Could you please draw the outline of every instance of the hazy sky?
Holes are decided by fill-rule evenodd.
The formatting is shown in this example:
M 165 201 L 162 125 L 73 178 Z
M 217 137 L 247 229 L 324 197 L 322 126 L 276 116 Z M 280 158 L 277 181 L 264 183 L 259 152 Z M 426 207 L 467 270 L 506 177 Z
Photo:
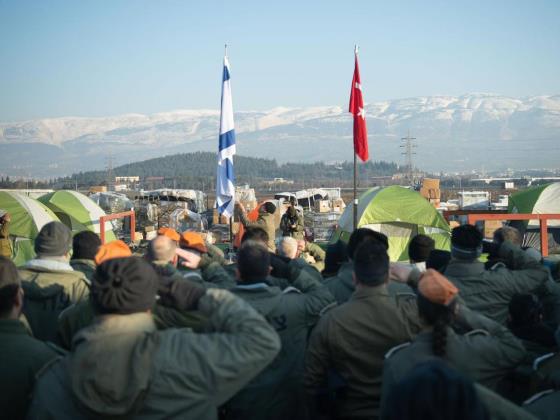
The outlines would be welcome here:
M 234 110 L 267 109 L 278 106 L 347 105 L 353 66 L 353 44 L 360 44 L 360 62 L 366 102 L 412 96 L 442 94 L 457 95 L 470 92 L 491 92 L 512 96 L 560 94 L 560 1 L 488 1 L 308 1 L 304 0 L 254 1 L 79 0 L 67 1 L 34 0 L 0 0 L 0 122 L 58 116 L 98 116 L 137 112 L 148 113 L 184 108 L 219 108 L 223 45 L 227 41 L 232 71 Z

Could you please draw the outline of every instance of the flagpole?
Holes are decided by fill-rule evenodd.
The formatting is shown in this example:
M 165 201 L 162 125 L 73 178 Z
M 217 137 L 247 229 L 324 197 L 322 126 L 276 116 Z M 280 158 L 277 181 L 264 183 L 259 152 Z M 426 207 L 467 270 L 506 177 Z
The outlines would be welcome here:
M 353 230 L 357 230 L 357 217 L 358 210 L 357 187 L 357 158 L 355 149 L 353 148 L 354 151 L 353 156 Z M 358 53 L 358 47 L 355 43 L 355 58 Z
M 230 216 L 229 221 L 229 235 L 230 249 L 233 250 L 233 227 L 234 213 Z M 227 48 L 228 46 L 226 42 L 224 45 L 224 57 L 227 57 Z

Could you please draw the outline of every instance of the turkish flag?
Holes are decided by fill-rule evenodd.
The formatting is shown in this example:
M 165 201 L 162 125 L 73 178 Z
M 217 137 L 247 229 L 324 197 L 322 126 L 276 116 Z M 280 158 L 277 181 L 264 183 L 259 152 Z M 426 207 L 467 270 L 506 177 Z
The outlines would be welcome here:
M 352 83 L 349 108 L 349 112 L 353 114 L 354 122 L 353 130 L 354 150 L 355 154 L 363 161 L 367 161 L 369 157 L 366 122 L 364 105 L 360 78 L 357 52 L 355 55 L 355 68 Z

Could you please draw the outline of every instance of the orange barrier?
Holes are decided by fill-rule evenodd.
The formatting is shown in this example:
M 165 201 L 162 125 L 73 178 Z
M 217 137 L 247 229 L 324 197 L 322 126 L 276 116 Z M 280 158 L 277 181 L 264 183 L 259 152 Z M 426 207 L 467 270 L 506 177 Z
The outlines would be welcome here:
M 478 213 L 474 214 L 468 214 L 467 219 L 469 224 L 473 224 L 477 221 L 492 220 L 539 220 L 540 226 L 541 250 L 542 257 L 548 256 L 548 246 L 547 223 L 548 220 L 560 220 L 560 214 L 507 214 L 485 213 Z
M 135 219 L 135 213 L 132 209 L 131 211 L 127 211 L 118 213 L 110 214 L 105 216 L 101 216 L 99 220 L 100 222 L 100 235 L 101 243 L 105 245 L 105 222 L 112 220 L 126 217 L 130 217 L 131 221 L 130 226 L 130 234 L 131 242 L 135 241 L 135 232 L 136 228 Z

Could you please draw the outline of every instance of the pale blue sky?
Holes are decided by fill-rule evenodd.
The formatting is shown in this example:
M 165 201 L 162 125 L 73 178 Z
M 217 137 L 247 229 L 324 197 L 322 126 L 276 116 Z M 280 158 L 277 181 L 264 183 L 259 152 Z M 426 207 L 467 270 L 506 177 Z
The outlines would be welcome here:
M 450 1 L 267 1 L 263 0 L 247 1 L 85 0 L 63 1 L 39 0 L 0 0 L 0 122 L 58 116 L 100 116 L 134 112 L 149 113 L 184 108 L 219 108 L 223 43 L 228 41 L 232 73 L 234 110 L 263 110 L 278 106 L 347 105 L 353 66 L 353 44 L 360 44 L 360 62 L 366 102 L 422 95 L 492 92 L 512 96 L 560 94 L 560 1 Z

